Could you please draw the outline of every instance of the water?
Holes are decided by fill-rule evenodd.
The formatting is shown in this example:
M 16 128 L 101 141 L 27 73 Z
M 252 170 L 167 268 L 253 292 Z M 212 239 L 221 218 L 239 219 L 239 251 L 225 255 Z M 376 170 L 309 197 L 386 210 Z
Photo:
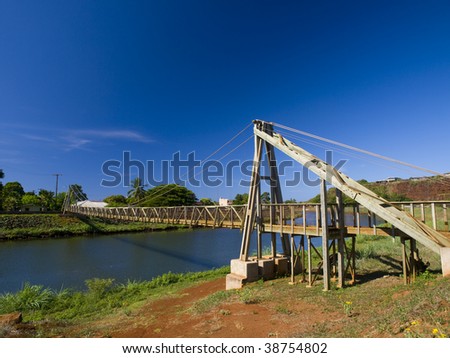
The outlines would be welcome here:
M 20 290 L 24 282 L 42 285 L 56 289 L 65 288 L 85 289 L 84 280 L 92 278 L 113 278 L 118 282 L 125 282 L 129 280 L 149 280 L 168 271 L 179 273 L 191 271 L 201 271 L 228 265 L 231 259 L 239 256 L 241 241 L 241 234 L 240 230 L 222 229 L 197 229 L 188 231 L 174 231 L 118 234 L 103 236 L 91 236 L 25 241 L 0 242 L 0 293 Z M 307 223 L 312 226 L 315 222 L 315 212 L 307 213 Z M 263 247 L 270 247 L 270 235 L 263 235 Z M 256 240 L 252 239 L 251 254 L 256 253 Z M 316 238 L 313 243 L 320 246 L 320 239 Z M 278 237 L 277 247 L 282 248 Z M 300 224 L 302 219 L 295 219 Z M 346 222 L 351 220 L 346 217 Z
M 24 282 L 42 285 L 56 289 L 65 288 L 85 289 L 84 280 L 91 278 L 115 278 L 117 282 L 125 282 L 129 279 L 134 280 L 148 280 L 169 271 L 179 273 L 193 271 L 201 271 L 228 265 L 231 258 L 238 258 L 241 242 L 241 234 L 239 230 L 221 229 L 198 229 L 187 231 L 173 231 L 146 233 L 117 234 L 104 236 L 90 236 L 27 241 L 0 242 L 0 292 L 14 292 L 21 289 Z

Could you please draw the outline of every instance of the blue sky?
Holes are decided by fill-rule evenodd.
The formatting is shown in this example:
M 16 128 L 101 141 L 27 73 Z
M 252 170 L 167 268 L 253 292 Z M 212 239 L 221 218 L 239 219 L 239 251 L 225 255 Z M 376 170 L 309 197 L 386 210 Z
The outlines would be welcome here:
M 43 188 L 54 190 L 55 180 L 53 173 L 62 173 L 59 190 L 65 190 L 68 184 L 80 183 L 91 199 L 101 199 L 112 194 L 128 192 L 126 186 L 102 188 L 102 164 L 108 160 L 121 160 L 125 151 L 130 151 L 132 159 L 155 162 L 157 178 L 161 170 L 159 163 L 179 151 L 183 159 L 193 150 L 198 160 L 204 159 L 256 118 L 279 123 L 442 172 L 450 171 L 448 162 L 450 123 L 450 3 L 446 1 L 206 1 L 109 1 L 0 1 L 0 166 L 5 172 L 4 182 L 19 180 L 27 191 Z M 335 152 L 335 159 L 349 159 L 343 170 L 357 179 L 377 180 L 392 176 L 408 177 L 426 174 L 400 168 L 374 159 L 362 160 Z M 236 181 L 233 186 L 193 188 L 198 197 L 230 197 L 248 190 Z M 254 152 L 251 139 L 223 160 L 250 160 Z M 307 199 L 318 190 L 301 185 L 285 189 L 285 197 Z M 248 129 L 214 158 L 219 158 L 249 137 L 252 131 Z M 299 140 L 293 140 L 323 158 L 325 149 Z

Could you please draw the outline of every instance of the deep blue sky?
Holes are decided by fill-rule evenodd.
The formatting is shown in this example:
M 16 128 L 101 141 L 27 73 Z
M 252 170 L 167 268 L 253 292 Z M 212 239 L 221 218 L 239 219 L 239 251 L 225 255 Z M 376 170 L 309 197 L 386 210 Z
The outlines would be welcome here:
M 448 162 L 450 122 L 450 1 L 211 1 L 166 0 L 156 1 L 0 1 L 0 166 L 6 173 L 4 182 L 19 180 L 27 190 L 54 189 L 54 173 L 62 173 L 60 190 L 65 190 L 70 183 L 80 183 L 92 200 L 128 190 L 123 185 L 110 189 L 101 186 L 103 162 L 109 159 L 121 160 L 123 150 L 129 150 L 133 159 L 161 161 L 180 150 L 182 158 L 195 149 L 197 159 L 203 159 L 256 118 L 280 123 L 442 172 L 450 171 Z M 379 180 L 389 176 L 411 177 L 424 174 L 388 166 L 384 163 L 363 161 L 339 154 L 350 159 L 344 170 L 357 179 Z M 248 189 L 237 184 L 230 188 L 193 188 L 198 197 L 231 197 Z M 300 186 L 285 190 L 285 196 L 307 200 L 315 190 Z M 253 146 L 250 140 L 226 159 L 252 159 Z M 214 157 L 219 158 L 252 134 L 250 129 Z M 323 158 L 325 149 L 296 141 Z

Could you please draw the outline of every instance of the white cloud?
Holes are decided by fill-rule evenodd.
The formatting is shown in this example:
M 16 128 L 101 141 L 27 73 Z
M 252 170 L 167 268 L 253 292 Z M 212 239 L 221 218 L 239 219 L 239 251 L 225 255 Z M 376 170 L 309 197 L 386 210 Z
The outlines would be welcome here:
M 128 130 L 77 130 L 72 132 L 75 135 L 83 136 L 88 137 L 104 138 L 115 139 L 130 140 L 147 143 L 152 141 L 141 134 L 137 132 Z

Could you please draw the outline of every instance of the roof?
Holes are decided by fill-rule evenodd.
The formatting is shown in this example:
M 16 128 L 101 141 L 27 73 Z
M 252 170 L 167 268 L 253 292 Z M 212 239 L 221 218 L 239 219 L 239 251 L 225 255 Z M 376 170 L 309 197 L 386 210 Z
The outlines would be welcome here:
M 84 200 L 86 201 L 80 201 L 75 205 L 82 207 L 88 207 L 103 208 L 107 206 L 108 205 L 106 202 L 96 201 Z

